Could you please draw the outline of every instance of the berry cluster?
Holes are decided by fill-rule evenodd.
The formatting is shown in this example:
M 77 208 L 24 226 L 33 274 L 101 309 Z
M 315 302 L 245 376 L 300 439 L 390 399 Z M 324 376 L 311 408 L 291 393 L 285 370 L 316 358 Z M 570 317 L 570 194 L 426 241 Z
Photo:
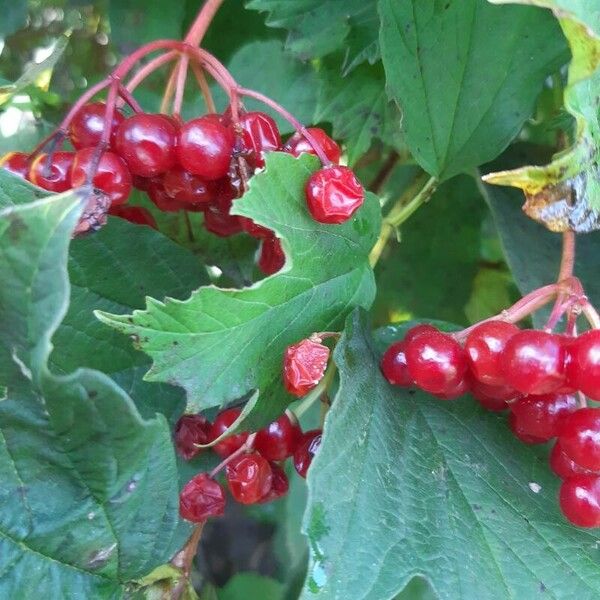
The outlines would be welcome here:
M 307 138 L 298 131 L 283 145 L 276 122 L 264 112 L 242 112 L 234 125 L 231 108 L 221 115 L 210 113 L 186 122 L 170 115 L 137 113 L 127 117 L 118 109 L 114 110 L 109 125 L 105 122 L 106 106 L 101 101 L 83 105 L 70 121 L 67 135 L 75 151 L 57 151 L 29 155 L 13 151 L 0 159 L 0 166 L 46 190 L 58 193 L 90 183 L 109 197 L 110 203 L 109 213 L 134 222 L 157 227 L 152 215 L 142 207 L 124 206 L 133 187 L 146 192 L 158 209 L 170 212 L 182 210 L 204 212 L 204 227 L 214 235 L 226 237 L 243 231 L 262 241 L 257 265 L 268 275 L 282 269 L 286 257 L 274 232 L 247 218 L 231 215 L 233 201 L 242 196 L 253 173 L 265 165 L 265 153 L 282 150 L 297 157 L 302 153 L 317 153 Z M 321 129 L 309 128 L 306 132 L 329 162 L 308 179 L 305 191 L 308 210 L 316 221 L 332 224 L 343 223 L 360 207 L 364 199 L 364 190 L 351 169 L 338 165 L 341 155 L 340 147 Z M 109 141 L 102 145 L 103 134 Z
M 224 460 L 212 473 L 199 473 L 185 485 L 180 494 L 180 515 L 191 522 L 201 522 L 210 517 L 222 515 L 225 508 L 225 490 L 215 478 L 218 472 L 225 468 L 225 479 L 232 498 L 243 505 L 269 502 L 286 494 L 288 489 L 288 479 L 281 463 L 291 457 L 297 473 L 304 478 L 321 441 L 321 430 L 313 430 L 303 433 L 294 416 L 286 413 L 266 427 L 253 434 L 245 432 L 234 434 L 224 438 L 211 447 Z M 219 438 L 240 417 L 241 409 L 231 408 L 219 413 L 212 424 L 203 415 L 186 415 L 180 418 L 175 429 L 175 444 L 180 455 L 187 461 L 201 453 L 200 445 L 205 445 Z
M 592 400 L 600 400 L 600 330 L 591 330 L 577 337 L 532 330 L 522 330 L 513 324 L 498 319 L 479 323 L 471 329 L 462 346 L 454 336 L 441 332 L 431 325 L 418 325 L 409 330 L 402 341 L 391 344 L 381 360 L 381 371 L 390 384 L 400 386 L 415 385 L 440 399 L 449 400 L 470 392 L 482 406 L 491 411 L 509 410 L 509 425 L 515 436 L 525 444 L 540 444 L 557 437 L 550 456 L 550 467 L 563 481 L 560 491 L 560 506 L 567 519 L 575 525 L 586 527 L 600 527 L 600 408 L 582 408 L 575 395 L 578 391 Z

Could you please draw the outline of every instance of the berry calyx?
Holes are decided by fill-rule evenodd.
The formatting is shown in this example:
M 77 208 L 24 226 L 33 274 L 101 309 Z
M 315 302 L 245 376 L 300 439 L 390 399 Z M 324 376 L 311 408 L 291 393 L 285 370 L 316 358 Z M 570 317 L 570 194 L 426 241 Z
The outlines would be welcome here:
M 262 456 L 271 461 L 280 461 L 284 460 L 293 454 L 302 436 L 302 432 L 297 422 L 290 419 L 287 414 L 283 415 L 266 427 L 258 431 L 254 443 L 254 447 Z
M 218 414 L 211 428 L 210 439 L 214 440 L 221 436 L 237 419 L 241 413 L 241 409 L 237 408 L 231 408 L 223 411 Z M 241 447 L 246 441 L 248 437 L 248 432 L 242 432 L 228 436 L 213 446 L 212 449 L 220 456 L 224 458 L 230 455 Z
M 104 121 L 106 106 L 103 102 L 96 102 L 84 105 L 74 117 L 69 127 L 69 137 L 72 144 L 76 150 L 88 147 L 95 147 L 100 143 L 105 123 Z M 115 110 L 113 116 L 111 127 L 110 143 L 114 148 L 116 133 L 118 128 L 125 118 L 119 110 Z
M 360 207 L 364 203 L 365 194 L 362 186 L 351 169 L 343 166 L 327 166 L 313 173 L 306 184 L 305 191 L 308 208 L 312 216 L 317 222 L 329 224 L 339 224 L 348 220 Z
M 559 438 L 560 445 L 566 455 L 581 467 L 594 471 L 600 471 L 600 408 L 582 408 L 567 416 L 562 423 Z
M 569 367 L 570 380 L 569 382 L 591 399 L 596 400 L 600 400 L 600 330 L 591 330 L 578 337 L 575 341 L 570 344 L 569 351 L 573 363 Z
M 281 146 L 281 137 L 276 123 L 270 116 L 262 112 L 247 112 L 240 116 L 239 121 L 242 128 L 242 140 L 243 150 L 248 153 L 248 161 L 254 167 L 263 167 L 265 163 L 264 158 L 264 153 L 278 150 Z
M 322 438 L 322 430 L 312 430 L 305 433 L 300 444 L 294 453 L 293 458 L 294 466 L 297 472 L 301 477 L 306 478 L 307 472 L 320 446 Z
M 564 345 L 560 336 L 541 331 L 531 330 L 524 330 L 518 332 L 509 339 L 501 358 L 501 368 L 507 384 L 525 394 L 547 394 L 557 390 L 565 383 L 565 362 L 566 354 Z
M 561 510 L 566 519 L 576 526 L 588 528 L 600 526 L 600 477 L 589 475 L 577 475 L 567 479 L 562 483 L 559 494 L 559 501 Z
M 256 452 L 240 455 L 227 464 L 226 471 L 226 477 L 232 497 L 237 501 L 243 504 L 253 504 L 258 502 L 268 494 L 272 488 L 273 475 L 271 467 L 269 463 L 266 459 Z
M 565 453 L 559 441 L 557 441 L 554 445 L 550 453 L 549 460 L 549 464 L 551 469 L 556 475 L 562 479 L 566 479 L 573 476 L 585 474 L 590 475 L 598 475 L 598 473 L 581 467 Z
M 163 177 L 163 187 L 168 196 L 177 202 L 193 204 L 207 204 L 214 200 L 215 194 L 214 186 L 200 177 L 192 174 L 180 168 L 175 168 L 168 171 Z
M 0 157 L 0 168 L 10 172 L 15 175 L 25 179 L 27 178 L 30 170 L 29 157 L 27 154 L 20 152 L 10 152 Z
M 454 393 L 465 377 L 467 372 L 467 359 L 463 349 L 451 336 L 437 331 L 435 332 L 426 332 L 410 340 L 406 345 L 405 352 L 409 375 L 418 387 L 432 394 L 441 394 Z
M 320 128 L 306 128 L 309 133 L 322 148 L 327 158 L 333 163 L 338 164 L 341 157 L 341 150 L 337 143 Z M 316 155 L 314 148 L 303 135 L 297 132 L 287 141 L 284 150 L 297 158 L 303 153 L 307 153 Z
M 289 393 L 299 397 L 303 396 L 316 386 L 322 378 L 326 369 L 330 352 L 329 348 L 321 343 L 309 339 L 305 339 L 287 348 L 284 355 L 283 378 L 286 389 Z
M 386 351 L 381 360 L 380 366 L 382 373 L 390 384 L 405 387 L 412 385 L 413 381 L 408 372 L 405 352 L 406 342 L 404 340 L 393 343 Z
M 112 152 L 104 152 L 101 156 L 95 173 L 91 172 L 96 149 L 92 148 L 85 148 L 75 153 L 71 174 L 71 184 L 74 188 L 82 186 L 93 176 L 92 182 L 94 187 L 105 193 L 109 198 L 112 205 L 123 204 L 127 201 L 132 188 L 131 175 L 124 161 L 117 155 Z
M 267 275 L 271 275 L 282 269 L 285 263 L 285 255 L 279 239 L 274 236 L 270 236 L 262 240 L 257 264 L 261 271 Z
M 46 190 L 58 193 L 64 192 L 71 188 L 71 171 L 74 159 L 74 152 L 56 152 L 50 157 L 46 154 L 41 154 L 37 156 L 31 165 L 28 178 L 34 185 Z
M 205 116 L 185 123 L 181 128 L 178 140 L 177 153 L 180 164 L 189 172 L 209 180 L 215 180 L 226 176 L 228 172 L 235 141 L 235 137 L 232 130 L 221 124 L 218 120 Z
M 466 340 L 464 348 L 468 358 L 470 370 L 475 379 L 487 385 L 498 386 L 505 385 L 506 381 L 500 365 L 500 359 L 510 338 L 519 332 L 519 328 L 513 324 L 502 321 L 488 321 L 476 326 L 470 333 Z
M 210 443 L 212 425 L 206 418 L 201 415 L 197 414 L 195 415 L 183 415 L 176 424 L 174 436 L 176 449 L 181 456 L 186 460 L 190 460 L 199 454 L 203 450 L 195 445 L 198 444 L 204 445 Z
M 225 508 L 225 494 L 221 485 L 212 479 L 205 473 L 201 473 L 190 480 L 184 487 L 180 493 L 179 500 L 179 510 L 181 517 L 189 521 L 199 523 L 204 521 L 208 518 L 223 515 Z
M 287 494 L 289 487 L 289 481 L 285 472 L 277 463 L 271 462 L 270 465 L 272 473 L 272 481 L 270 491 L 257 502 L 261 503 L 265 503 L 273 501 Z
M 157 225 L 155 219 L 149 211 L 143 207 L 137 206 L 124 206 L 112 206 L 109 210 L 109 214 L 123 219 L 135 224 L 146 225 L 154 229 L 157 229 Z

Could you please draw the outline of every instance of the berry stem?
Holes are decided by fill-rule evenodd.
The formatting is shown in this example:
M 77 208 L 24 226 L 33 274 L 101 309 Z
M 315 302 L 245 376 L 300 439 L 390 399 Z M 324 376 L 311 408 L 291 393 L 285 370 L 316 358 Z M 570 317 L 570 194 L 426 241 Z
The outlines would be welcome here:
M 183 55 L 180 59 L 178 64 L 177 71 L 175 89 L 175 97 L 173 107 L 173 115 L 178 116 L 180 115 L 182 106 L 189 65 L 189 55 Z
M 211 22 L 224 0 L 206 0 L 206 1 L 189 30 L 185 38 L 185 42 L 191 45 L 198 46 L 201 42 Z
M 178 70 L 176 67 L 171 72 L 163 93 L 159 111 L 161 113 L 167 113 L 172 99 L 176 83 Z M 176 64 L 180 64 L 179 62 Z
M 300 403 L 293 411 L 298 421 L 304 413 L 318 400 L 325 394 L 329 386 L 333 380 L 337 369 L 336 364 L 332 362 L 318 385 L 305 396 Z
M 131 93 L 126 87 L 119 83 L 118 91 L 120 98 L 124 100 L 131 108 L 135 113 L 142 113 L 143 109 L 135 99 Z
M 177 553 L 171 561 L 171 564 L 182 571 L 183 576 L 178 582 L 171 594 L 171 600 L 177 600 L 182 596 L 188 583 L 193 561 L 201 538 L 205 521 L 195 526 L 191 534 L 183 548 Z
M 191 68 L 202 94 L 206 105 L 207 111 L 210 113 L 216 113 L 216 109 L 215 105 L 210 88 L 203 69 L 196 63 L 192 63 Z
M 378 195 L 396 166 L 400 157 L 397 151 L 392 150 L 376 175 L 368 186 L 369 190 Z
M 153 59 L 139 69 L 129 81 L 126 86 L 129 92 L 133 92 L 137 87 L 141 83 L 149 76 L 163 65 L 177 58 L 179 54 L 176 50 L 171 50 Z
M 567 231 L 563 233 L 563 238 L 561 260 L 560 269 L 557 281 L 561 281 L 567 279 L 573 276 L 576 247 L 576 234 L 572 231 Z
M 230 462 L 235 458 L 248 451 L 252 449 L 254 444 L 256 433 L 251 433 L 248 437 L 243 445 L 227 457 L 209 473 L 209 477 L 213 478 Z
M 593 329 L 600 329 L 600 316 L 594 307 L 587 301 L 582 307 L 582 312 Z

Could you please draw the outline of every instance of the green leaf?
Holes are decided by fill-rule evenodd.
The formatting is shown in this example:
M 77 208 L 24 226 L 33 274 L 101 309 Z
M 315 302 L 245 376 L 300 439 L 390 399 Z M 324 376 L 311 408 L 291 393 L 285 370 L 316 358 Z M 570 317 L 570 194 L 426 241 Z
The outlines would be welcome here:
M 263 422 L 279 413 L 291 398 L 284 391 L 280 376 L 282 355 L 286 347 L 315 331 L 329 330 L 341 326 L 345 315 L 355 306 L 369 307 L 374 297 L 373 275 L 368 263 L 368 254 L 378 233 L 380 220 L 377 199 L 370 194 L 353 219 L 342 225 L 325 225 L 315 222 L 305 208 L 304 183 L 317 165 L 316 158 L 305 154 L 299 160 L 282 153 L 273 153 L 267 157 L 267 169 L 251 179 L 249 192 L 234 205 L 234 211 L 276 231 L 281 238 L 288 262 L 281 272 L 242 290 L 221 289 L 214 287 L 199 288 L 186 302 L 148 300 L 147 309 L 125 316 L 97 313 L 101 320 L 135 338 L 139 347 L 153 358 L 154 363 L 147 376 L 149 380 L 175 383 L 187 389 L 189 410 L 218 406 L 240 397 L 256 387 L 261 391 L 257 406 Z
M 246 600 L 253 598 L 263 600 L 282 600 L 283 586 L 278 582 L 270 578 L 259 575 L 255 573 L 247 572 L 249 573 L 237 573 L 217 594 L 219 600 Z
M 403 111 L 403 125 L 406 142 L 418 163 L 433 176 L 444 179 L 493 159 L 509 144 L 533 110 L 535 100 L 547 76 L 555 71 L 566 61 L 568 54 L 558 26 L 551 14 L 527 7 L 495 7 L 482 0 L 443 1 L 437 0 L 378 0 L 382 25 L 380 39 L 389 92 Z
M 285 0 L 251 0 L 247 4 L 247 8 L 269 12 L 266 22 L 271 27 L 283 28 L 289 31 L 286 48 L 303 59 L 322 57 L 343 48 L 347 51 L 346 64 L 348 70 L 366 60 L 372 63 L 378 59 L 379 53 L 377 38 L 378 22 L 374 0 L 347 0 L 343 2 L 336 0 L 296 0 L 292 2 Z
M 545 596 L 595 598 L 600 594 L 596 532 L 575 529 L 560 516 L 556 498 L 558 480 L 553 477 L 543 457 L 543 449 L 528 447 L 516 441 L 501 416 L 484 411 L 469 398 L 451 402 L 440 401 L 417 391 L 391 387 L 383 378 L 378 367 L 383 344 L 375 349 L 364 316 L 353 314 L 334 353 L 342 383 L 325 422 L 323 442 L 308 475 L 309 503 L 304 523 L 313 554 L 302 598 L 372 600 L 394 597 L 416 574 L 426 578 L 441 600 L 497 600 Z M 396 340 L 405 332 L 396 330 Z
M 392 146 L 400 146 L 400 114 L 397 109 L 388 99 L 385 89 L 385 76 L 380 63 L 374 66 L 362 65 L 344 77 L 340 77 L 340 70 L 338 62 L 326 61 L 319 73 L 320 84 L 318 101 L 314 118 L 316 122 L 327 121 L 332 123 L 334 139 L 345 140 L 349 165 L 354 164 L 370 147 L 373 139 L 379 139 Z
M 29 202 L 35 199 L 47 197 L 48 193 L 17 176 L 3 169 L 0 169 L 0 210 L 13 206 Z
M 579 232 L 587 232 L 600 229 L 600 184 L 598 180 L 598 161 L 600 157 L 600 114 L 597 107 L 600 102 L 600 18 L 595 0 L 580 0 L 576 3 L 562 0 L 510 0 L 516 2 L 551 8 L 556 15 L 568 40 L 573 57 L 569 69 L 569 80 L 564 96 L 565 107 L 575 117 L 577 125 L 576 141 L 573 147 L 556 155 L 551 163 L 546 166 L 529 166 L 509 171 L 503 171 L 486 176 L 486 181 L 494 184 L 515 186 L 524 190 L 526 198 L 524 209 L 527 214 L 553 231 L 573 230 Z M 507 0 L 491 0 L 501 4 Z
M 35 598 L 42 589 L 48 597 L 122 598 L 128 581 L 140 577 L 168 559 L 186 531 L 177 530 L 177 475 L 168 425 L 162 417 L 143 421 L 129 397 L 102 373 L 83 368 L 63 377 L 50 374 L 46 364 L 51 349 L 50 340 L 68 306 L 67 252 L 71 236 L 81 211 L 81 199 L 72 192 L 12 207 L 0 212 L 0 275 L 5 284 L 0 287 L 0 382 L 7 390 L 0 406 L 0 555 L 0 572 L 12 574 L 0 580 L 0 596 L 8 598 Z
M 5 38 L 12 34 L 19 29 L 26 23 L 28 7 L 26 2 L 9 2 L 2 5 L 2 18 L 0 21 L 0 37 Z

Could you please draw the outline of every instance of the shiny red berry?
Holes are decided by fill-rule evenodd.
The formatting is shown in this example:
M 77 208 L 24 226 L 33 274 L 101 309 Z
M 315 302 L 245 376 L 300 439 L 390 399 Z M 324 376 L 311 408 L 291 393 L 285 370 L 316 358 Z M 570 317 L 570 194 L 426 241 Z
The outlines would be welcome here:
M 245 504 L 253 504 L 258 502 L 268 494 L 272 487 L 273 476 L 271 467 L 269 463 L 266 459 L 256 452 L 251 452 L 237 457 L 227 464 L 226 471 L 226 477 L 231 494 L 234 499 L 240 503 Z
M 211 428 L 210 439 L 213 440 L 221 436 L 234 423 L 241 413 L 241 409 L 237 408 L 231 408 L 223 411 L 218 414 Z M 230 455 L 241 447 L 246 441 L 248 436 L 248 432 L 242 432 L 226 437 L 211 448 L 220 456 L 224 458 Z
M 549 458 L 549 464 L 551 469 L 556 475 L 562 479 L 564 479 L 578 475 L 598 475 L 598 473 L 581 467 L 564 452 L 558 440 L 552 448 Z
M 264 167 L 264 153 L 278 150 L 281 146 L 281 137 L 276 123 L 270 116 L 262 112 L 247 112 L 240 116 L 239 121 L 242 128 L 242 139 L 243 149 L 249 154 L 248 159 L 250 163 L 253 167 Z
M 270 236 L 262 240 L 259 253 L 258 261 L 258 265 L 261 271 L 267 275 L 271 275 L 282 269 L 285 263 L 285 255 L 279 239 L 274 236 Z
M 179 161 L 185 170 L 208 180 L 215 180 L 226 176 L 228 172 L 235 141 L 235 137 L 233 131 L 213 118 L 205 116 L 186 123 L 181 127 L 177 149 Z
M 179 510 L 181 517 L 189 521 L 198 523 L 204 521 L 208 518 L 223 515 L 225 508 L 225 494 L 223 489 L 220 484 L 212 479 L 205 473 L 201 473 L 190 480 L 184 487 L 180 493 L 179 502 Z
M 508 416 L 508 421 L 510 429 L 517 439 L 524 443 L 529 445 L 542 444 L 548 441 L 544 438 L 539 438 L 539 437 L 530 435 L 524 432 L 517 428 L 515 415 L 511 412 Z
M 179 202 L 194 204 L 207 204 L 215 199 L 215 188 L 213 183 L 207 181 L 180 168 L 174 168 L 167 172 L 163 177 L 163 184 L 165 191 L 170 197 Z
M 176 448 L 178 452 L 185 460 L 189 460 L 199 454 L 202 450 L 195 445 L 198 444 L 204 445 L 209 443 L 211 439 L 212 425 L 206 418 L 198 414 L 192 415 L 183 415 L 177 422 L 174 435 Z
M 578 337 L 571 347 L 570 351 L 573 363 L 569 368 L 571 383 L 578 389 L 582 391 L 585 395 L 594 400 L 600 400 L 600 330 L 591 330 Z
M 509 407 L 509 401 L 514 400 L 521 395 L 515 390 L 507 386 L 491 386 L 484 384 L 472 377 L 470 381 L 470 391 L 474 398 L 486 409 L 495 412 L 499 412 L 505 410 Z
M 277 463 L 271 462 L 270 465 L 272 473 L 272 481 L 270 491 L 257 502 L 261 503 L 265 503 L 273 501 L 287 494 L 289 487 L 289 483 L 288 478 L 284 470 Z
M 305 191 L 308 208 L 312 216 L 317 222 L 331 224 L 339 224 L 348 220 L 364 202 L 365 194 L 362 186 L 351 169 L 343 166 L 327 166 L 313 173 L 306 184 Z
M 73 146 L 77 149 L 96 146 L 100 143 L 102 134 L 104 129 L 106 105 L 101 102 L 85 104 L 75 116 L 69 127 L 69 137 Z M 114 147 L 116 132 L 118 128 L 125 118 L 119 110 L 115 110 L 113 115 L 110 139 L 110 144 Z
M 405 351 L 406 342 L 403 340 L 393 343 L 386 351 L 381 360 L 380 366 L 382 373 L 390 384 L 405 387 L 412 385 L 413 381 L 408 372 Z
M 432 394 L 442 394 L 454 392 L 465 377 L 467 372 L 467 358 L 462 347 L 449 335 L 438 332 L 428 332 L 413 338 L 406 345 L 405 352 L 409 375 L 418 387 Z
M 273 231 L 263 226 L 256 223 L 250 219 L 245 217 L 239 217 L 240 222 L 244 231 L 250 235 L 255 238 L 260 239 L 270 238 L 274 236 Z
M 320 145 L 328 159 L 335 164 L 339 163 L 341 155 L 341 150 L 337 143 L 331 138 L 320 128 L 307 128 L 307 130 Z M 305 137 L 299 133 L 295 133 L 287 142 L 284 149 L 287 152 L 297 157 L 302 153 L 316 154 L 315 150 Z
M 20 152 L 10 152 L 0 157 L 0 168 L 10 172 L 24 179 L 28 176 L 30 168 L 29 157 L 27 154 Z
M 507 342 L 500 361 L 501 368 L 507 384 L 525 394 L 547 394 L 557 390 L 565 383 L 565 349 L 560 336 L 536 330 L 523 330 L 512 336 Z
M 326 369 L 330 352 L 329 348 L 321 343 L 309 339 L 305 339 L 287 348 L 284 355 L 283 376 L 285 387 L 289 393 L 299 397 L 303 396 L 316 386 L 322 378 Z
M 149 211 L 143 207 L 139 206 L 114 206 L 109 209 L 109 214 L 139 225 L 146 225 L 154 229 L 157 229 L 157 225 L 155 219 Z
M 312 430 L 305 433 L 301 442 L 295 452 L 294 451 L 293 460 L 294 466 L 297 472 L 301 477 L 306 478 L 307 472 L 321 444 L 322 436 L 322 430 Z
M 425 333 L 440 332 L 437 328 L 432 325 L 426 323 L 422 323 L 414 326 L 407 330 L 402 341 L 406 344 L 417 337 Z
M 242 226 L 238 216 L 229 214 L 229 212 L 224 210 L 219 206 L 213 203 L 204 211 L 204 225 L 206 230 L 220 237 L 228 237 L 242 232 Z
M 54 153 L 49 160 L 48 154 L 39 154 L 32 163 L 29 173 L 28 178 L 32 183 L 46 190 L 58 193 L 64 192 L 71 188 L 71 171 L 74 159 L 74 152 L 59 151 Z
M 514 428 L 524 435 L 532 436 L 547 441 L 559 434 L 561 425 L 565 417 L 577 409 L 577 400 L 573 395 L 553 394 L 535 396 L 531 395 L 522 397 L 511 404 L 511 411 L 514 416 Z
M 254 443 L 254 447 L 262 456 L 271 461 L 281 461 L 292 455 L 299 443 L 302 436 L 302 432 L 297 422 L 289 418 L 287 414 L 283 415 L 266 427 L 258 431 Z
M 500 366 L 500 360 L 509 339 L 520 331 L 515 325 L 507 322 L 494 320 L 479 324 L 471 331 L 465 342 L 465 351 L 469 359 L 470 370 L 475 379 L 487 385 L 500 386 L 507 384 Z
M 118 127 L 115 144 L 116 150 L 127 164 L 132 174 L 144 177 L 153 177 L 164 173 L 175 166 L 176 160 L 177 129 L 172 120 L 163 115 L 157 114 L 143 114 L 139 113 L 128 118 Z
M 588 475 L 577 475 L 567 479 L 562 483 L 559 494 L 559 501 L 561 510 L 566 519 L 574 525 L 587 528 L 600 527 L 600 477 Z
M 470 391 L 470 381 L 468 377 L 463 377 L 454 387 L 450 388 L 443 392 L 432 394 L 436 397 L 441 400 L 453 400 L 458 398 L 464 395 Z
M 96 150 L 95 148 L 85 148 L 78 151 L 75 155 L 71 173 L 71 184 L 73 188 L 84 185 L 88 180 L 88 175 L 93 176 L 93 186 L 108 195 L 113 206 L 127 202 L 132 187 L 131 175 L 123 160 L 117 155 L 111 152 L 106 152 L 102 154 L 95 173 L 91 173 L 92 163 Z
M 575 463 L 584 468 L 594 471 L 600 471 L 600 408 L 582 408 L 567 416 L 562 423 L 559 438 L 562 449 Z

